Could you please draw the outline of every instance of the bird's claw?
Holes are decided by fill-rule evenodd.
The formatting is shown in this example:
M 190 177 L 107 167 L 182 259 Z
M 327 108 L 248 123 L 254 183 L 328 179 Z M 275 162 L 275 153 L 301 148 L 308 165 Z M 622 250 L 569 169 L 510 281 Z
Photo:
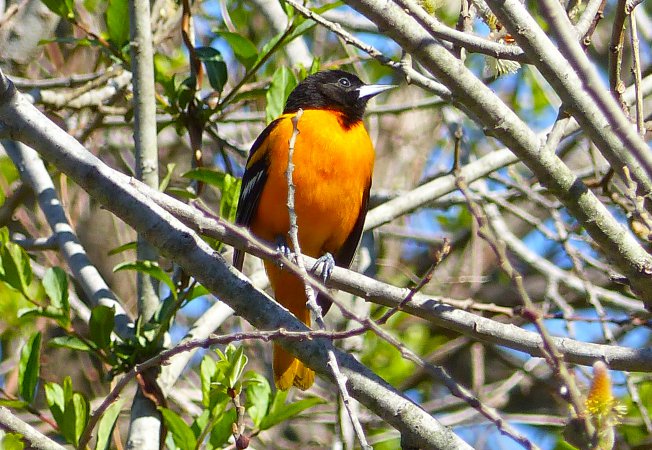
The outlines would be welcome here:
M 319 276 L 324 284 L 326 284 L 330 278 L 334 269 L 335 265 L 335 261 L 332 255 L 328 252 L 324 254 L 324 255 L 317 259 L 311 270 L 316 275 L 320 270 Z
M 278 237 L 276 240 L 276 250 L 278 254 L 290 260 L 293 260 L 294 255 L 291 249 L 283 237 Z M 282 268 L 283 265 L 282 260 L 279 264 Z

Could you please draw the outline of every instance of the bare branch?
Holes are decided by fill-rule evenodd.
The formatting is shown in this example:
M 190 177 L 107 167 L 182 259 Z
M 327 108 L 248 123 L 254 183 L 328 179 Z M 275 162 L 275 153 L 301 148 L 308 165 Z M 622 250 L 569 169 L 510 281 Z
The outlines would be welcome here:
M 547 187 L 569 210 L 606 254 L 612 257 L 618 267 L 629 280 L 634 290 L 644 299 L 652 298 L 652 258 L 622 226 L 566 165 L 555 155 L 540 152 L 541 143 L 533 131 L 486 86 L 479 81 L 463 64 L 442 47 L 413 19 L 392 3 L 367 0 L 347 0 L 348 4 L 359 10 L 386 30 L 388 35 L 398 42 L 404 49 L 414 55 L 429 70 L 448 86 L 458 102 L 465 105 L 488 132 L 492 133 L 514 152 L 535 174 L 543 185 Z M 612 136 L 614 145 L 621 153 L 623 148 L 616 137 Z M 519 1 L 514 8 L 524 9 Z M 518 28 L 524 33 L 526 26 Z
M 65 450 L 65 448 L 41 433 L 12 414 L 9 409 L 3 406 L 0 406 L 0 427 L 10 432 L 20 434 L 29 444 L 30 448 L 37 450 Z
M 590 62 L 576 39 L 571 25 L 563 8 L 552 0 L 546 0 L 539 3 L 558 41 L 555 45 L 518 0 L 497 1 L 489 0 L 488 2 L 498 17 L 512 33 L 514 37 L 529 54 L 538 55 L 533 61 L 564 102 L 565 106 L 589 134 L 607 160 L 611 163 L 613 169 L 622 176 L 624 166 L 630 167 L 632 175 L 643 195 L 652 192 L 652 157 L 647 146 L 632 128 L 628 120 L 614 100 L 602 86 L 602 82 L 596 69 Z
M 133 332 L 131 319 L 95 267 L 91 263 L 86 254 L 85 250 L 79 241 L 67 218 L 47 169 L 36 151 L 19 142 L 3 141 L 5 149 L 20 172 L 25 183 L 30 186 L 36 195 L 40 206 L 56 238 L 57 244 L 73 275 L 79 283 L 93 305 L 105 305 L 116 310 L 116 331 L 120 336 L 125 338 L 131 336 Z

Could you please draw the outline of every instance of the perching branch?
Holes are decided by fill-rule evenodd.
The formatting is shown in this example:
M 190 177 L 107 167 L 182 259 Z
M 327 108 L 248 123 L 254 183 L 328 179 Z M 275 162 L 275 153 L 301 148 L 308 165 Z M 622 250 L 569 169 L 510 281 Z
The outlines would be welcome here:
M 435 325 L 464 334 L 472 338 L 526 352 L 533 356 L 541 356 L 539 336 L 534 333 L 471 313 L 465 309 L 482 307 L 477 302 L 416 294 L 404 308 L 406 312 L 430 321 Z M 212 217 L 208 217 L 190 206 L 175 200 L 159 192 L 154 192 L 135 182 L 133 186 L 143 195 L 201 233 L 239 248 L 264 259 L 274 260 L 279 257 L 277 250 L 254 237 L 248 231 Z M 652 371 L 652 351 L 586 343 L 558 337 L 557 345 L 564 354 L 566 360 L 577 364 L 590 365 L 597 359 L 607 361 L 614 370 Z M 395 287 L 343 268 L 335 267 L 328 286 L 351 293 L 367 300 L 390 307 L 396 307 L 409 295 L 410 289 Z M 644 311 L 642 303 L 628 297 L 596 287 L 596 291 L 602 300 L 634 312 Z M 550 265 L 542 265 L 540 270 L 563 278 L 570 288 L 583 293 L 581 280 L 551 269 Z M 287 269 L 292 269 L 292 261 L 286 258 L 281 261 Z M 485 305 L 487 311 L 498 312 L 497 306 Z M 314 264 L 315 259 L 304 256 L 308 264 Z
M 241 274 L 232 268 L 191 230 L 133 188 L 129 178 L 110 169 L 86 150 L 69 135 L 48 120 L 18 93 L 0 71 L 0 128 L 6 129 L 12 138 L 20 140 L 36 148 L 49 160 L 107 208 L 142 234 L 166 256 L 170 258 L 257 328 L 264 330 L 285 329 L 291 331 L 306 331 L 306 327 L 287 311 L 253 288 Z M 349 380 L 349 393 L 419 446 L 430 448 L 471 448 L 458 437 L 348 354 L 336 349 L 331 343 L 321 338 L 299 344 L 285 340 L 278 341 L 281 345 L 327 379 L 332 379 L 327 356 L 328 351 L 333 351 L 337 358 L 341 371 Z

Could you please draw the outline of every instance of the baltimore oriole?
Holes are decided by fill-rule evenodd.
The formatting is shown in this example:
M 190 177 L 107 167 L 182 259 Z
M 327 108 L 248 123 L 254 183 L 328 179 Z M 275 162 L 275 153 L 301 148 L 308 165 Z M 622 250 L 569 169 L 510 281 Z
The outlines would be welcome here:
M 295 143 L 293 161 L 295 166 L 293 176 L 299 242 L 303 254 L 333 262 L 338 266 L 349 267 L 360 239 L 367 210 L 374 160 L 374 148 L 362 121 L 368 99 L 393 86 L 381 85 L 366 85 L 356 76 L 340 70 L 318 72 L 309 76 L 290 93 L 282 115 L 268 125 L 253 144 L 245 169 L 235 223 L 249 227 L 255 235 L 270 242 L 284 242 L 289 230 L 289 215 L 287 205 L 288 189 L 286 171 L 288 163 L 289 141 L 293 131 L 292 119 L 300 109 L 304 110 L 297 125 L 299 133 Z M 305 289 L 301 280 L 273 263 L 265 261 L 265 266 L 276 300 L 310 327 L 310 312 L 306 305 Z M 273 366 L 276 387 L 285 391 L 293 384 L 304 391 L 314 383 L 314 372 L 278 345 L 274 345 Z M 238 269 L 242 268 L 244 254 L 236 249 L 233 263 Z M 320 297 L 318 301 L 325 315 L 331 304 Z

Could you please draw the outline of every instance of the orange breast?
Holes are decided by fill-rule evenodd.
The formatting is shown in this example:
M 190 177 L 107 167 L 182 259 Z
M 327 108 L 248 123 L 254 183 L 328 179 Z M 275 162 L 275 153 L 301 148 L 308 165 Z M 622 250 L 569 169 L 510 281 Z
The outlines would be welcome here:
M 369 137 L 361 121 L 346 131 L 340 125 L 337 112 L 306 109 L 298 124 L 299 134 L 296 141 L 293 159 L 294 164 L 293 181 L 295 185 L 295 207 L 299 232 L 299 240 L 303 253 L 316 258 L 327 252 L 336 253 L 346 240 L 353 228 L 360 212 L 363 196 L 371 181 L 374 159 L 374 151 Z M 289 228 L 289 217 L 287 207 L 287 182 L 286 173 L 288 158 L 289 141 L 293 130 L 291 115 L 285 115 L 267 139 L 269 161 L 268 176 L 258 207 L 251 224 L 252 231 L 263 239 L 273 241 L 280 236 L 286 239 Z

